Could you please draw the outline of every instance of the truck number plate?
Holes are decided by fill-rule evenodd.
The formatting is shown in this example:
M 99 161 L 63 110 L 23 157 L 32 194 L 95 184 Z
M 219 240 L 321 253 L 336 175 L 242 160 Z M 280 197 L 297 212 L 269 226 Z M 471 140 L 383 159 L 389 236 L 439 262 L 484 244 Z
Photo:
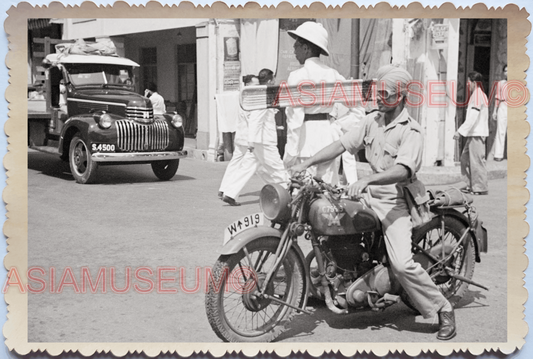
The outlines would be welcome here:
M 91 149 L 92 152 L 115 152 L 115 145 L 113 144 L 99 144 L 93 143 Z
M 264 224 L 264 217 L 263 213 L 254 213 L 256 214 L 251 214 L 244 217 L 234 222 L 225 229 L 224 234 L 224 245 L 233 237 L 239 233 L 247 229 L 254 227 L 259 226 Z

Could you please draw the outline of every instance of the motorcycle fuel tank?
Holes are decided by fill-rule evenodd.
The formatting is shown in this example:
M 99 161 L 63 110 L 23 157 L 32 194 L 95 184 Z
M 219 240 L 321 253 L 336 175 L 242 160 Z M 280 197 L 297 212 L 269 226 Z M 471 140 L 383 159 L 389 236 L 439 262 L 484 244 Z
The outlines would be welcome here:
M 360 202 L 342 198 L 338 200 L 330 200 L 322 196 L 311 203 L 309 214 L 309 220 L 315 231 L 323 235 L 343 235 L 377 231 L 381 229 L 380 222 L 375 212 L 363 206 Z

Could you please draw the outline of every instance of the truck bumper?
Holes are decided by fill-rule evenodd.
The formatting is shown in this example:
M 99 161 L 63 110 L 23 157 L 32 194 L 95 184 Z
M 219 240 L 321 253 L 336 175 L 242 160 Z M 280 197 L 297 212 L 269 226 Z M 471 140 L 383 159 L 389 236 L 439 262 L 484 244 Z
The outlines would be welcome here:
M 138 162 L 153 161 L 174 160 L 184 158 L 188 156 L 188 151 L 185 150 L 181 151 L 175 151 L 153 152 L 145 152 L 123 153 L 92 153 L 91 158 L 96 162 Z

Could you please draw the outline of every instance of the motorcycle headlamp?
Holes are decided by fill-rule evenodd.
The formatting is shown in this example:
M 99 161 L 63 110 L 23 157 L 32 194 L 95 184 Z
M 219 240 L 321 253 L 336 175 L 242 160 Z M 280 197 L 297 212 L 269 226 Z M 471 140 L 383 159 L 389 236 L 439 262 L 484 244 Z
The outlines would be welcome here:
M 290 218 L 290 209 L 289 205 L 291 198 L 287 190 L 278 184 L 267 184 L 262 189 L 260 195 L 260 206 L 264 214 L 265 218 L 273 222 L 280 222 Z
M 176 128 L 182 127 L 183 123 L 183 118 L 178 114 L 174 114 L 171 121 L 172 125 Z
M 112 119 L 110 115 L 106 113 L 103 113 L 99 116 L 98 116 L 95 118 L 100 128 L 105 129 L 107 129 L 111 127 L 112 123 Z

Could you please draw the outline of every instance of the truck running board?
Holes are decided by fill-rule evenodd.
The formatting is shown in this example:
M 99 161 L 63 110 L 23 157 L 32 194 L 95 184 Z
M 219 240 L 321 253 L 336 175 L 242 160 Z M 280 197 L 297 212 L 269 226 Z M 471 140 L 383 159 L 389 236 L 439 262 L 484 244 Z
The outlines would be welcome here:
M 29 146 L 29 148 L 42 152 L 58 155 L 60 154 L 58 148 L 53 146 Z

